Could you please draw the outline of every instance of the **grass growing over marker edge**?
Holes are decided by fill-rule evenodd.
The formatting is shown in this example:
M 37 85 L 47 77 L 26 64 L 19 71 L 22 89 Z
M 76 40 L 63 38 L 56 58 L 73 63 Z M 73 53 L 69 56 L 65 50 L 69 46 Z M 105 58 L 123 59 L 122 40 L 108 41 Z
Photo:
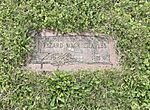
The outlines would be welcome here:
M 39 0 L 4 0 L 0 2 L 0 79 L 0 108 L 3 110 L 10 110 L 14 109 L 23 110 L 39 110 L 43 109 L 48 110 L 70 110 L 74 109 L 81 110 L 145 110 L 149 110 L 150 106 L 150 41 L 150 37 L 149 33 L 150 29 L 150 22 L 149 17 L 150 3 L 146 0 L 133 1 L 125 0 L 116 1 L 108 0 L 95 0 L 91 1 L 85 0 L 76 0 L 72 1 L 62 0 L 47 0 L 43 1 Z M 79 71 L 75 73 L 56 71 L 50 76 L 40 74 L 32 73 L 31 72 L 22 70 L 21 68 L 25 63 L 26 56 L 32 50 L 31 45 L 33 42 L 30 36 L 28 36 L 28 32 L 36 29 L 40 30 L 43 28 L 50 28 L 62 33 L 91 31 L 95 33 L 100 33 L 112 36 L 117 40 L 117 46 L 121 53 L 121 57 L 122 71 L 114 70 L 103 70 L 91 72 L 92 71 Z

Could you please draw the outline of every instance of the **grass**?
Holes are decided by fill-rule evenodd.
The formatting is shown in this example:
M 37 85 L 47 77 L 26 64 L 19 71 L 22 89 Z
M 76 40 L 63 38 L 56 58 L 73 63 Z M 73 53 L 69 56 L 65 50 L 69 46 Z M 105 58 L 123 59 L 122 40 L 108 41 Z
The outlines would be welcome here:
M 110 0 L 95 0 L 91 1 L 87 0 L 48 0 L 4 0 L 0 2 L 0 79 L 0 109 L 5 110 L 42 110 L 40 109 L 49 110 L 149 110 L 150 106 L 150 40 L 150 36 L 149 32 L 150 28 L 149 12 L 150 8 L 150 2 L 146 0 L 133 1 L 125 0 L 118 0 L 114 1 Z M 33 40 L 27 33 L 33 30 L 40 30 L 43 28 L 49 28 L 61 33 L 90 31 L 94 33 L 100 33 L 109 35 L 114 37 L 117 42 L 117 47 L 120 52 L 120 62 L 122 66 L 122 70 L 103 70 L 87 71 L 85 70 L 73 72 L 57 71 L 52 72 L 52 75 L 43 74 L 38 74 L 34 72 L 26 71 L 21 68 L 25 65 L 27 55 L 32 51 Z

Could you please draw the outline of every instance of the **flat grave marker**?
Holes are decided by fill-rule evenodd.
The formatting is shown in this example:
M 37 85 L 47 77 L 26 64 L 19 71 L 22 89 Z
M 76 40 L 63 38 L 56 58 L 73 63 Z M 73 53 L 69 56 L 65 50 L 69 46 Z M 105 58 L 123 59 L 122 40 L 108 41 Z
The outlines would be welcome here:
M 35 48 L 33 53 L 30 58 L 29 63 L 28 61 L 27 67 L 33 70 L 42 71 L 50 71 L 58 69 L 63 70 L 69 70 L 88 69 L 96 69 L 108 67 L 115 67 L 117 64 L 117 57 L 115 51 L 114 45 L 114 41 L 109 37 L 103 36 L 105 35 L 100 35 L 95 37 L 94 35 L 86 33 L 84 34 L 78 34 L 80 35 L 72 34 L 60 35 L 50 32 L 41 32 L 41 33 L 35 36 Z

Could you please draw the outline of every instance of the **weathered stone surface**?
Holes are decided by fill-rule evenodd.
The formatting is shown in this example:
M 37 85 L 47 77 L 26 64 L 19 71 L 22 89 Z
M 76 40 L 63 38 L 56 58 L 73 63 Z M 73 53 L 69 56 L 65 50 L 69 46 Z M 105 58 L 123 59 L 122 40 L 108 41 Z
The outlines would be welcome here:
M 64 70 L 68 70 L 87 69 L 97 69 L 101 67 L 115 67 L 117 64 L 117 58 L 115 53 L 114 44 L 113 40 L 109 37 L 103 36 L 99 36 L 95 37 L 92 35 L 85 33 L 87 34 L 75 35 L 77 34 L 59 35 L 58 34 L 51 32 L 41 32 L 40 34 L 36 36 L 36 46 L 33 54 L 30 61 L 27 66 L 32 69 L 34 70 L 43 71 L 49 71 L 57 69 Z

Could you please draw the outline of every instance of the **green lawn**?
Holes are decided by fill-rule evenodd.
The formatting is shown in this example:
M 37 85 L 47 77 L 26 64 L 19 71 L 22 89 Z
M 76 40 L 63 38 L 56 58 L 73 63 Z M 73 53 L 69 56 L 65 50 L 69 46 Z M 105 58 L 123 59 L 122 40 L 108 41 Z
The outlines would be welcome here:
M 1 0 L 0 3 L 0 110 L 150 110 L 150 32 L 150 4 L 149 0 Z M 52 72 L 52 74 L 43 72 L 41 74 L 21 69 L 25 64 L 28 55 L 32 50 L 33 39 L 28 33 L 34 30 L 40 30 L 44 28 L 49 28 L 61 33 L 78 32 L 83 32 L 87 31 L 104 34 L 111 36 L 117 41 L 117 49 L 120 59 L 120 69 L 97 70 L 93 71 L 82 70 L 74 72 L 56 71 Z

